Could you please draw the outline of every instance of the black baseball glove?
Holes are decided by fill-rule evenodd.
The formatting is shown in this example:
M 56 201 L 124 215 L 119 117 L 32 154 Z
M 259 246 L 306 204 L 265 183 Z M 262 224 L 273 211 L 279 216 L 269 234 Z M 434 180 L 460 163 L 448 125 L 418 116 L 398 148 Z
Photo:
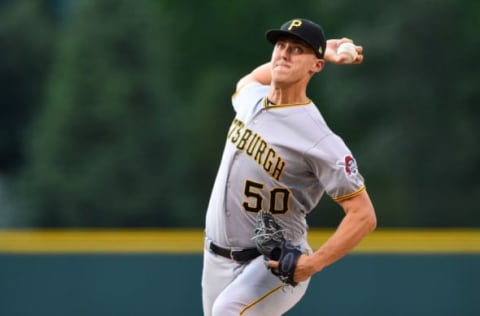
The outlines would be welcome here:
M 301 249 L 287 241 L 284 234 L 284 230 L 277 222 L 271 212 L 266 211 L 262 211 L 258 213 L 254 238 L 256 242 L 256 246 L 259 252 L 264 255 L 265 260 L 273 260 L 279 262 L 278 272 L 272 270 L 272 273 L 278 276 L 282 282 L 294 286 L 298 284 L 294 280 L 294 274 L 297 262 L 302 253 Z

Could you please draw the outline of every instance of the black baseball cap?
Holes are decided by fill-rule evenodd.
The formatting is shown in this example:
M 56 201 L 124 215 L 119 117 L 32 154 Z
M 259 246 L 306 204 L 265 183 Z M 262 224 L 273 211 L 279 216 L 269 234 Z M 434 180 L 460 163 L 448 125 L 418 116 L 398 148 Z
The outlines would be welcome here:
M 279 37 L 286 35 L 293 36 L 303 41 L 314 49 L 315 55 L 319 58 L 323 58 L 326 47 L 326 39 L 323 30 L 321 26 L 309 20 L 300 18 L 296 18 L 286 22 L 278 29 L 267 30 L 266 35 L 267 40 L 273 44 L 275 44 Z

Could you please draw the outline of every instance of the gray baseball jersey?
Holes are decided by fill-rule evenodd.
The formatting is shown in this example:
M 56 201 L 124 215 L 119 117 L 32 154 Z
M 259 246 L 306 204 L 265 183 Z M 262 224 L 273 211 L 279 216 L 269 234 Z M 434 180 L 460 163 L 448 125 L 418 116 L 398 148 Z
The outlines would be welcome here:
M 227 247 L 250 248 L 256 246 L 253 240 L 256 216 L 261 209 L 271 210 L 286 231 L 286 238 L 297 244 L 305 244 L 307 235 L 306 215 L 316 206 L 324 193 L 339 201 L 355 195 L 364 190 L 364 181 L 359 172 L 352 154 L 341 138 L 331 131 L 314 103 L 273 106 L 268 104 L 267 97 L 270 87 L 251 82 L 231 97 L 236 116 L 229 129 L 225 147 L 219 170 L 215 181 L 206 216 L 206 236 L 217 244 Z

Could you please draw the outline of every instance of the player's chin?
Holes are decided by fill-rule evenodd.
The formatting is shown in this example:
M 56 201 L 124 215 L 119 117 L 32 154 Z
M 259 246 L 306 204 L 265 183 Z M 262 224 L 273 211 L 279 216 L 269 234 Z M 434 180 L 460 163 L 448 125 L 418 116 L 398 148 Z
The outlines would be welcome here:
M 290 76 L 291 74 L 291 72 L 289 68 L 281 66 L 278 66 L 274 68 L 272 72 L 272 79 L 276 79 L 279 80 L 283 79 L 284 80 Z
M 276 87 L 282 88 L 280 87 L 284 86 L 288 86 L 291 81 L 291 77 L 290 75 L 285 73 L 286 74 L 279 74 L 276 76 L 272 76 L 272 83 L 274 83 Z

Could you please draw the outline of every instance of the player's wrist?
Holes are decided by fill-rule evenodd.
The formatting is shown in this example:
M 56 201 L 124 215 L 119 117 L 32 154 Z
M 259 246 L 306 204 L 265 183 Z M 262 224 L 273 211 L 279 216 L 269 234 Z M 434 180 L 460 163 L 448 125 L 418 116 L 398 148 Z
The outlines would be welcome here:
M 313 254 L 308 257 L 311 261 L 311 266 L 312 274 L 318 273 L 319 272 L 323 270 L 328 264 L 324 254 L 322 250 L 319 250 Z

